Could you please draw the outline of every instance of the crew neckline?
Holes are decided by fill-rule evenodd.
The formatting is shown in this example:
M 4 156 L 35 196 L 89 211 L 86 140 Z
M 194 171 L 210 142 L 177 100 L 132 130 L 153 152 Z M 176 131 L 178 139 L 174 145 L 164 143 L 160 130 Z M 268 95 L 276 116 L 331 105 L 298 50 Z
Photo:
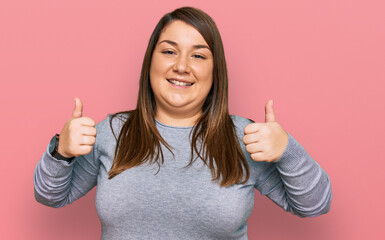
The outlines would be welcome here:
M 162 123 L 155 118 L 156 123 L 160 125 L 161 126 L 169 128 L 178 129 L 191 129 L 196 125 L 191 126 L 181 127 L 177 126 L 173 126 Z

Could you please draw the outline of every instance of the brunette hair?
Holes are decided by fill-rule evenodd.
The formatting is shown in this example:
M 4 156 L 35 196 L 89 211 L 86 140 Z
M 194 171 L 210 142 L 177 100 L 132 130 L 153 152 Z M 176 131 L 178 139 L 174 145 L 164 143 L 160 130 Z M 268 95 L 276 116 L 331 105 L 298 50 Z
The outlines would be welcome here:
M 150 83 L 150 70 L 152 55 L 163 29 L 174 20 L 180 20 L 196 28 L 208 44 L 213 56 L 213 84 L 203 105 L 201 115 L 192 131 L 191 154 L 191 161 L 186 167 L 190 166 L 197 158 L 193 159 L 194 153 L 210 168 L 214 181 L 221 179 L 220 186 L 228 186 L 241 183 L 246 183 L 249 178 L 249 166 L 243 154 L 237 139 L 234 125 L 228 111 L 228 77 L 223 45 L 219 32 L 213 19 L 201 10 L 190 7 L 182 7 L 164 15 L 157 24 L 152 34 L 144 58 L 140 78 L 140 84 L 136 110 L 118 112 L 112 115 L 110 121 L 111 129 L 113 117 L 124 116 L 125 121 L 118 138 L 112 167 L 108 174 L 110 179 L 127 169 L 140 165 L 146 162 L 157 163 L 160 171 L 160 162 L 164 164 L 164 157 L 161 147 L 161 143 L 171 152 L 171 148 L 158 132 L 155 120 L 156 106 L 153 92 Z M 245 181 L 241 182 L 244 176 L 246 171 Z

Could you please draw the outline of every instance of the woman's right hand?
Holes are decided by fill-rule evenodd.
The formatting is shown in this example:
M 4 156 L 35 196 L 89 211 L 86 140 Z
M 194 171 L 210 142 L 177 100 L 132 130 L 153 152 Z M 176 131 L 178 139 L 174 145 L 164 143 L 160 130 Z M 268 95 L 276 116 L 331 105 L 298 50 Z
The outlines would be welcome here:
M 59 138 L 58 153 L 65 157 L 76 157 L 80 155 L 84 155 L 89 153 L 92 151 L 96 138 L 97 131 L 95 127 L 95 121 L 88 117 L 82 117 L 83 105 L 80 99 L 75 98 L 75 107 L 73 111 L 72 116 L 65 124 L 60 134 Z

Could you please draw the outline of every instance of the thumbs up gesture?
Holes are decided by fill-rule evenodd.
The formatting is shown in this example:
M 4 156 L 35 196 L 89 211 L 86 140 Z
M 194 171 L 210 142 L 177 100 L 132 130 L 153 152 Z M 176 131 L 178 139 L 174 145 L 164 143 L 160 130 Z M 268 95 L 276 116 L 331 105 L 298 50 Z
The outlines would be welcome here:
M 244 128 L 244 136 L 243 141 L 246 146 L 246 150 L 254 161 L 261 161 L 272 162 L 278 160 L 282 155 L 287 145 L 288 141 L 288 135 L 276 120 L 273 108 L 273 101 L 269 100 L 266 104 L 265 109 L 265 123 L 252 123 L 248 125 Z
M 97 132 L 95 126 L 95 121 L 88 117 L 82 117 L 83 105 L 80 99 L 75 98 L 75 106 L 73 111 L 72 116 L 65 124 L 60 134 L 59 138 L 58 153 L 65 157 L 76 157 L 80 155 L 84 155 L 91 152 L 96 139 Z

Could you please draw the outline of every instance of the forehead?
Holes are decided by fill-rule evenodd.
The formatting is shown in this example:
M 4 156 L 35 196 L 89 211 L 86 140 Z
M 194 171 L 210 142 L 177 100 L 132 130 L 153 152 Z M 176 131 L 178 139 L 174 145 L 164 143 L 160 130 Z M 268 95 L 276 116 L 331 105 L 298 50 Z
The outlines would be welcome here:
M 201 34 L 200 35 L 199 31 L 192 26 L 182 21 L 178 20 L 174 20 L 163 29 L 159 38 L 158 43 L 164 40 L 170 40 L 175 42 L 179 45 L 192 45 L 201 44 L 208 45 Z

